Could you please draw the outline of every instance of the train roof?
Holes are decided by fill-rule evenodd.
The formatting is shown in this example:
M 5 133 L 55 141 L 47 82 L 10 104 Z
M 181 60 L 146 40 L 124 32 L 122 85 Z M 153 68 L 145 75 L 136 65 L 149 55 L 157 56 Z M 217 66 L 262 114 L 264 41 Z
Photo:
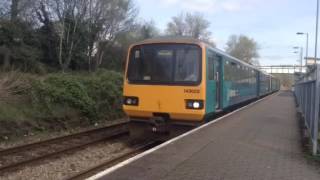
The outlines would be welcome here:
M 202 45 L 206 44 L 202 41 L 194 38 L 181 36 L 164 36 L 162 37 L 158 37 L 147 39 L 144 40 L 139 42 L 135 43 L 135 45 L 142 44 L 147 44 L 164 43 L 180 43 L 193 44 L 197 44 L 199 45 L 204 44 Z
M 133 44 L 134 45 L 148 44 L 165 43 L 181 43 L 192 44 L 203 45 L 209 48 L 217 53 L 227 57 L 232 60 L 242 64 L 243 65 L 248 66 L 254 69 L 263 73 L 264 74 L 272 76 L 272 75 L 256 67 L 230 55 L 222 50 L 221 50 L 210 45 L 204 41 L 190 37 L 182 36 L 164 36 L 162 37 L 158 37 L 147 39 L 144 40 Z

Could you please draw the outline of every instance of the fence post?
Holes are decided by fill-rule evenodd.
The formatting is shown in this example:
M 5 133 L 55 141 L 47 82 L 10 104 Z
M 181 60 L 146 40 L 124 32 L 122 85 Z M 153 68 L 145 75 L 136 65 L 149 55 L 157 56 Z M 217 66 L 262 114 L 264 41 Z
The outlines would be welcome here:
M 317 64 L 316 67 L 316 72 L 315 79 L 316 77 L 315 86 L 315 102 L 314 106 L 315 110 L 314 113 L 314 117 L 312 119 L 314 120 L 313 129 L 313 135 L 312 133 L 313 139 L 313 148 L 312 152 L 314 156 L 315 155 L 317 154 L 318 144 L 318 133 L 319 114 L 319 110 L 320 92 L 320 86 L 319 88 L 320 82 L 320 65 Z

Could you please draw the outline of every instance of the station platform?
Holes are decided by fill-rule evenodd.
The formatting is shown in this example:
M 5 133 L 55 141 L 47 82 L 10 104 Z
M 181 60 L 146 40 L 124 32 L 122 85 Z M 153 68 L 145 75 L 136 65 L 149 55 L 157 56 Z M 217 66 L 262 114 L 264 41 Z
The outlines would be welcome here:
M 168 142 L 161 146 L 109 169 L 90 178 L 93 179 L 124 180 L 154 180 L 158 179 L 171 180 L 203 180 L 207 179 L 214 180 L 223 180 L 236 179 L 247 180 L 251 179 L 264 180 L 273 180 L 277 179 L 286 180 L 320 180 L 320 167 L 309 163 L 302 152 L 299 127 L 299 123 L 296 116 L 296 109 L 293 94 L 288 91 L 281 91 L 219 119 L 187 134 Z

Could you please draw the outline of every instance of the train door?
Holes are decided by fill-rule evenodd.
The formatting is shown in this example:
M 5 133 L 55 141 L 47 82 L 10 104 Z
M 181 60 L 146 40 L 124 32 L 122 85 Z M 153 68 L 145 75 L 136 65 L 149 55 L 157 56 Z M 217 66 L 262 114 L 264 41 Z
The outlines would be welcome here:
M 206 89 L 207 87 L 206 96 L 206 112 L 216 112 L 222 109 L 222 101 L 221 97 L 222 91 L 221 84 L 222 86 L 222 76 L 221 71 L 222 73 L 222 67 L 221 62 L 222 58 L 221 56 L 217 56 L 214 52 L 209 49 L 207 52 L 207 61 L 208 59 L 207 68 L 207 80 Z
M 222 69 L 221 65 L 222 57 L 220 56 L 215 56 L 213 64 L 214 66 L 214 79 L 216 83 L 216 91 L 215 95 L 216 99 L 216 107 L 214 108 L 218 109 L 216 110 L 221 109 L 221 103 L 222 101 L 221 96 L 222 90 L 221 86 L 222 82 L 221 76 L 222 78 Z

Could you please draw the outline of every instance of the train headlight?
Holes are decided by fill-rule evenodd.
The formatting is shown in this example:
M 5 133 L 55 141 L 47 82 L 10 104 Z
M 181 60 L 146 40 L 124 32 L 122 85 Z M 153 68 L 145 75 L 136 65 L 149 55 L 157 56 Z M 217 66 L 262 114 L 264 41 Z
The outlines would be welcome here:
M 186 100 L 186 109 L 203 109 L 203 103 L 204 105 L 203 100 Z
M 123 104 L 127 105 L 138 106 L 139 102 L 139 101 L 138 97 L 126 97 L 128 96 L 124 97 L 123 102 Z
M 132 103 L 132 99 L 128 98 L 127 100 L 126 98 L 126 104 L 131 105 Z
M 200 107 L 200 103 L 198 102 L 194 102 L 193 104 L 193 108 L 198 109 Z

